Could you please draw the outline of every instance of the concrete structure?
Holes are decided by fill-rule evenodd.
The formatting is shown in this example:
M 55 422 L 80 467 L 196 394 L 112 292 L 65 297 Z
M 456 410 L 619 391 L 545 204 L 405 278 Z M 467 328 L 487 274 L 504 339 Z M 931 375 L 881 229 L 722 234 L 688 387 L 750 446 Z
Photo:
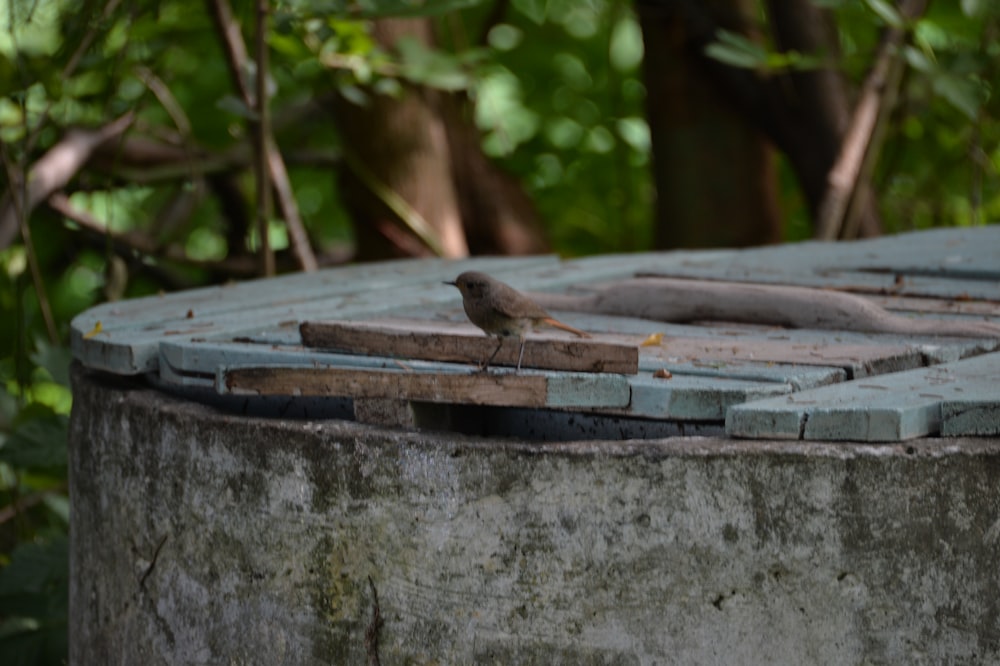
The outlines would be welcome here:
M 363 664 L 377 651 L 383 664 L 1000 664 L 1000 444 L 996 439 L 918 439 L 890 445 L 690 438 L 550 444 L 422 433 L 338 421 L 282 420 L 236 415 L 153 391 L 143 382 L 75 368 L 71 437 L 71 660 L 73 664 Z M 375 590 L 382 624 L 374 631 Z

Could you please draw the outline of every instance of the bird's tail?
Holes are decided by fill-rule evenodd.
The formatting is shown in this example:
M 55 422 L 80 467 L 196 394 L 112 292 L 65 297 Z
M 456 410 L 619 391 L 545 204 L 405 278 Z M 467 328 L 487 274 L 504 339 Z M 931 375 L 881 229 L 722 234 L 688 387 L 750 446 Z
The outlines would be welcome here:
M 574 334 L 583 338 L 590 338 L 591 336 L 587 333 L 559 321 L 550 317 L 548 317 L 540 320 L 540 323 L 560 329 Z

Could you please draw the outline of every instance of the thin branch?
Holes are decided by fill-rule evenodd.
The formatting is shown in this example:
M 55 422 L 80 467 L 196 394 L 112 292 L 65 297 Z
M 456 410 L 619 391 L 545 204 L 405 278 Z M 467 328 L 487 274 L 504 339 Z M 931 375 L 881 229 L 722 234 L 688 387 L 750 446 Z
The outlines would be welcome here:
M 44 501 L 47 496 L 64 494 L 66 489 L 64 485 L 60 484 L 59 486 L 44 490 L 35 492 L 18 498 L 12 503 L 0 508 L 0 525 L 10 521 L 34 506 Z
M 44 283 L 44 278 L 39 264 L 26 214 L 23 207 L 17 205 L 21 237 L 25 247 L 30 273 L 41 313 L 45 324 L 50 343 L 54 345 L 59 344 L 59 337 Z
M 884 123 L 891 112 L 898 94 L 905 65 L 902 49 L 908 33 L 904 28 L 891 28 L 886 31 L 873 68 L 866 79 L 842 143 L 840 153 L 828 176 L 828 187 L 817 216 L 815 238 L 822 240 L 832 240 L 856 233 L 860 206 L 864 203 L 859 185 L 869 179 L 884 137 Z M 926 0 L 903 1 L 899 12 L 909 20 L 920 16 L 926 8 Z
M 253 93 L 247 85 L 245 73 L 249 57 L 241 35 L 240 28 L 233 15 L 232 10 L 227 0 L 206 0 L 206 5 L 220 35 L 225 56 L 225 60 L 235 87 L 249 110 L 254 107 L 254 98 Z
M 267 143 L 267 154 L 270 172 L 273 179 L 273 184 L 278 200 L 289 234 L 290 246 L 302 269 L 308 273 L 317 270 L 317 261 L 310 244 L 294 196 L 284 161 L 272 138 Z
M 239 29 L 227 0 L 205 0 L 221 37 L 227 64 L 236 87 L 247 109 L 257 111 L 257 118 L 250 121 L 251 133 L 255 138 L 258 193 L 258 229 L 261 236 L 263 250 L 268 239 L 266 232 L 260 229 L 262 224 L 261 197 L 270 197 L 270 190 L 265 184 L 269 180 L 275 189 L 282 216 L 288 229 L 292 252 L 303 270 L 310 271 L 317 269 L 317 260 L 308 241 L 287 172 L 284 160 L 276 144 L 271 124 L 266 92 L 268 52 L 266 42 L 267 2 L 258 0 L 256 44 L 257 58 L 255 90 L 251 90 L 247 85 L 243 73 L 247 68 L 249 57 Z M 266 272 L 268 262 L 264 251 L 264 269 Z M 270 209 L 269 199 L 266 208 Z
M 3 158 L 11 187 L 0 206 L 0 248 L 7 247 L 13 240 L 15 233 L 19 231 L 26 250 L 29 269 L 39 306 L 50 342 L 57 345 L 59 337 L 45 287 L 44 280 L 35 249 L 28 220 L 32 210 L 55 190 L 65 185 L 88 160 L 97 146 L 122 134 L 132 121 L 132 113 L 128 113 L 97 131 L 72 131 L 38 160 L 26 177 L 12 163 L 6 150 L 3 150 Z
M 98 21 L 94 21 L 83 37 L 61 73 L 61 79 L 66 80 L 70 78 L 98 34 L 97 24 L 108 19 L 118 6 L 122 0 L 108 0 Z M 38 122 L 27 137 L 23 154 L 28 155 L 34 148 L 45 122 L 48 118 L 55 100 L 49 99 L 44 109 L 39 116 Z M 0 242 L 0 247 L 6 246 Z M 14 35 L 13 28 L 11 34 Z
M 260 246 L 261 271 L 264 276 L 270 276 L 275 274 L 274 256 L 271 248 L 269 234 L 269 224 L 271 204 L 271 179 L 269 159 L 270 131 L 269 97 L 267 93 L 267 82 L 269 67 L 269 54 L 266 38 L 268 15 L 268 0 L 257 0 L 256 7 L 257 24 L 256 29 L 256 102 L 257 120 L 255 126 L 255 170 L 257 189 L 257 227 Z
M 438 234 L 416 209 L 411 206 L 404 198 L 383 182 L 359 159 L 351 151 L 344 147 L 343 156 L 350 168 L 371 192 L 383 202 L 423 243 L 437 256 L 444 256 L 444 250 Z
M 51 196 L 47 202 L 52 209 L 77 225 L 81 231 L 93 237 L 110 240 L 112 250 L 118 255 L 130 260 L 134 259 L 136 254 L 181 265 L 188 266 L 220 273 L 234 277 L 254 277 L 257 273 L 257 265 L 251 257 L 231 257 L 217 261 L 196 260 L 188 257 L 183 247 L 178 245 L 161 246 L 157 241 L 145 234 L 134 232 L 119 234 L 109 231 L 107 225 L 98 220 L 88 213 L 73 207 L 66 196 L 60 192 Z
M 19 220 L 28 218 L 32 210 L 54 192 L 67 184 L 89 159 L 99 146 L 120 136 L 131 124 L 133 115 L 129 112 L 98 130 L 73 130 L 35 162 L 28 175 L 24 193 L 18 193 L 14 184 L 20 180 L 15 173 L 9 173 L 11 188 L 0 205 L 0 249 L 6 248 L 12 242 L 17 230 L 21 225 Z

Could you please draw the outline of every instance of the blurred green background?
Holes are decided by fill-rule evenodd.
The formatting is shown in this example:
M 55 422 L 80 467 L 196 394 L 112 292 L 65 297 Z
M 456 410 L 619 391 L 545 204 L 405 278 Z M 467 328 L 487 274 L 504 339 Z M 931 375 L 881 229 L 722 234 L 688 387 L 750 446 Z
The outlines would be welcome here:
M 57 664 L 66 662 L 67 525 L 66 430 L 72 399 L 68 384 L 68 327 L 72 316 L 99 302 L 249 277 L 257 271 L 252 126 L 257 117 L 237 92 L 209 3 L 185 1 L 4 0 L 0 14 L 0 135 L 2 146 L 0 248 L 0 576 L 0 664 Z M 483 155 L 528 196 L 545 246 L 565 256 L 653 249 L 656 193 L 641 27 L 634 4 L 617 0 L 320 1 L 274 3 L 266 36 L 271 60 L 267 69 L 273 136 L 288 166 L 289 182 L 310 246 L 323 266 L 355 259 L 360 223 L 335 175 L 350 157 L 331 106 L 333 97 L 364 107 L 376 100 L 400 100 L 418 87 L 458 99 Z M 835 20 L 839 50 L 833 65 L 857 91 L 872 65 L 880 38 L 891 27 L 905 28 L 908 40 L 897 55 L 906 65 L 897 103 L 885 121 L 871 179 L 884 232 L 990 223 L 1000 219 L 1000 115 L 994 89 L 1000 82 L 1000 8 L 985 0 L 935 3 L 915 21 L 906 21 L 888 0 L 816 0 Z M 127 134 L 173 149 L 168 158 L 126 159 L 120 143 L 86 159 L 50 197 L 24 211 L 25 176 L 78 127 L 92 131 L 131 111 L 135 115 Z M 707 57 L 766 78 L 834 55 L 782 53 L 767 36 L 768 3 L 740 3 L 763 37 L 753 40 L 719 34 Z M 794 172 L 781 153 L 775 152 L 777 197 L 784 241 L 807 239 L 814 229 Z M 388 49 L 372 36 L 374 22 L 404 16 L 431 22 L 435 42 L 408 40 Z M 267 228 L 280 270 L 296 270 L 288 229 L 274 212 Z M 254 5 L 237 1 L 231 8 L 253 60 Z M 252 88 L 256 69 L 247 62 L 241 74 Z

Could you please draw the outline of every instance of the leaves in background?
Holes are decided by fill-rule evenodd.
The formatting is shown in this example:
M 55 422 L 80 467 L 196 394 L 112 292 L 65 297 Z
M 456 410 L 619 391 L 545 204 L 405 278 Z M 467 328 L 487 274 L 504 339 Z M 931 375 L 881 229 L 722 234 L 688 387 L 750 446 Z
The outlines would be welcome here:
M 49 665 L 64 664 L 67 652 L 68 541 L 66 534 L 48 534 L 19 544 L 12 553 L 10 563 L 0 570 L 0 609 L 4 610 L 0 623 L 0 663 L 7 665 Z

